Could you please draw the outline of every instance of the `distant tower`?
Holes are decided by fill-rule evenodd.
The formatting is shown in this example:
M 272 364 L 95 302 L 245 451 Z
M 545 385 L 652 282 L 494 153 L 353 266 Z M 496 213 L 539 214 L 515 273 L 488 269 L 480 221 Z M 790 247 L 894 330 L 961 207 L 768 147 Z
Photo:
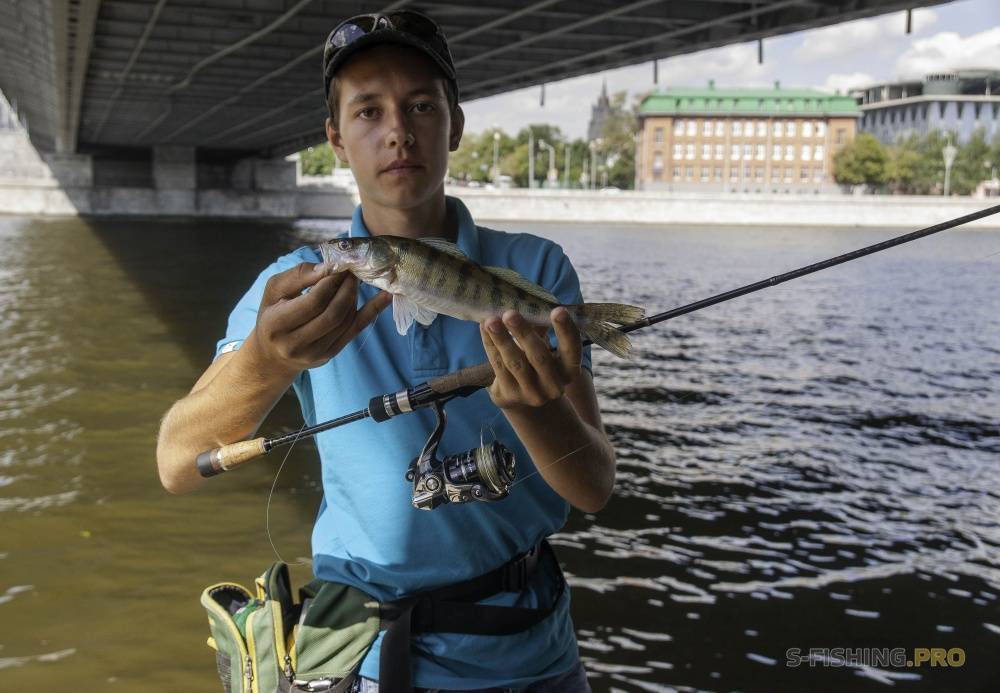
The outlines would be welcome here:
M 603 82 L 601 93 L 595 105 L 592 106 L 592 113 L 588 128 L 587 140 L 591 141 L 601 136 L 605 122 L 609 116 L 611 111 L 609 99 L 607 93 L 606 77 Z

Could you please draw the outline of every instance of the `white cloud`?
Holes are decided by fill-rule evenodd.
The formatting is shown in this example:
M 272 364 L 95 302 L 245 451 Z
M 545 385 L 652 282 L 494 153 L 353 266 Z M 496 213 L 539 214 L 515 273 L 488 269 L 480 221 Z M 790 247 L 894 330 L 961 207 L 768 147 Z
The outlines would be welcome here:
M 900 79 L 919 79 L 930 73 L 966 68 L 985 68 L 1000 69 L 1000 26 L 965 37 L 953 32 L 943 32 L 917 41 L 898 58 L 895 65 L 895 71 Z
M 853 21 L 822 28 L 804 33 L 802 42 L 793 54 L 796 61 L 809 62 L 816 62 L 853 54 L 860 50 L 870 50 L 879 48 L 881 43 L 888 39 L 898 39 L 905 36 L 905 13 L 896 13 L 879 17 Z M 912 18 L 912 34 L 916 35 L 936 23 L 938 15 L 931 9 L 915 9 Z
M 864 72 L 854 72 L 850 73 L 835 73 L 828 76 L 823 84 L 817 88 L 832 93 L 838 91 L 845 94 L 853 89 L 867 87 L 877 82 L 876 78 L 869 74 Z

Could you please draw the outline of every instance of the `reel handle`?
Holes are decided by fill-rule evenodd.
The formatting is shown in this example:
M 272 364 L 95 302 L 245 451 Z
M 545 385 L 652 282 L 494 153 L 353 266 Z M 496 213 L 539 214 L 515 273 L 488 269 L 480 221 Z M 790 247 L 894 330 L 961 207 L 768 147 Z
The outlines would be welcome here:
M 495 376 L 492 366 L 488 361 L 474 366 L 467 367 L 458 371 L 430 379 L 426 384 L 435 392 L 439 394 L 446 394 L 466 388 L 477 388 L 488 387 L 493 381 Z
M 196 461 L 197 469 L 202 477 L 206 478 L 217 475 L 230 470 L 267 452 L 264 437 L 242 441 L 199 453 Z

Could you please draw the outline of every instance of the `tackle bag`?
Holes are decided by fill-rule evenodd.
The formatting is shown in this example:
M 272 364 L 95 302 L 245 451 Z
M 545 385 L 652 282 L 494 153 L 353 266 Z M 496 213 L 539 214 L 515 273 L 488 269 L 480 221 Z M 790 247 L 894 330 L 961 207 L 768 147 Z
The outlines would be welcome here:
M 411 633 L 436 632 L 501 635 L 518 633 L 544 620 L 552 613 L 565 591 L 565 581 L 550 545 L 545 541 L 485 575 L 390 602 L 381 602 L 351 586 L 316 578 L 299 589 L 299 600 L 293 598 L 287 565 L 278 561 L 255 581 L 256 597 L 241 585 L 229 582 L 215 583 L 204 590 L 200 600 L 207 612 L 211 633 L 207 644 L 215 650 L 218 671 L 225 693 L 291 693 L 295 691 L 324 691 L 344 693 L 356 679 L 362 661 L 382 629 L 386 631 L 380 651 L 380 689 L 385 693 L 411 692 L 410 641 Z M 541 608 L 504 607 L 476 603 L 500 592 L 524 591 L 544 554 L 551 560 L 558 584 L 552 604 Z

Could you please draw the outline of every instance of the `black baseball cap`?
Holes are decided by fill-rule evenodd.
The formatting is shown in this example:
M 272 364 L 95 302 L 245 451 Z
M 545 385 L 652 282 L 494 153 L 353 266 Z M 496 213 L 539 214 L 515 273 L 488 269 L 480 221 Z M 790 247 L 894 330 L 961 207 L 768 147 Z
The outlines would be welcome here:
M 458 90 L 455 68 L 445 36 L 438 25 L 425 14 L 412 10 L 400 10 L 396 12 L 359 15 L 346 20 L 332 30 L 324 45 L 323 64 L 324 94 L 328 99 L 330 83 L 335 73 L 352 56 L 364 49 L 379 44 L 392 43 L 411 47 L 428 56 L 440 69 L 452 87 L 457 100 Z

